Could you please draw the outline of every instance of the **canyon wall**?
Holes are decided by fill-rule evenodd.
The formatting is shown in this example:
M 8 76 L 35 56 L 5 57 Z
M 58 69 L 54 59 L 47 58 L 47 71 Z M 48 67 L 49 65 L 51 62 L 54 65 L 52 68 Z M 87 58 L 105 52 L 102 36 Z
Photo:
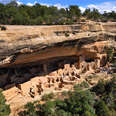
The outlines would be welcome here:
M 9 82 L 13 83 L 16 78 L 16 74 L 17 74 L 15 70 L 22 70 L 26 67 L 30 67 L 29 71 L 33 66 L 38 66 L 38 72 L 41 76 L 41 72 L 43 74 L 48 74 L 53 71 L 62 67 L 63 67 L 64 64 L 76 62 L 78 66 L 77 67 L 81 69 L 82 73 L 84 69 L 81 65 L 82 63 L 84 66 L 83 62 L 91 63 L 95 62 L 94 67 L 98 68 L 107 64 L 107 57 L 106 50 L 110 48 L 115 48 L 116 46 L 116 23 L 103 23 L 89 22 L 87 23 L 82 23 L 74 25 L 68 25 L 60 26 L 62 25 L 52 26 L 7 26 L 6 25 L 7 29 L 6 31 L 1 31 L 0 40 L 0 78 L 0 87 L 4 86 L 5 85 Z M 22 82 L 29 79 L 25 78 L 20 81 Z M 11 78 L 13 74 L 15 74 L 14 78 L 12 80 Z M 20 82 L 15 81 L 15 83 L 19 83 Z M 24 74 L 22 77 L 23 78 Z
M 25 104 L 31 101 L 35 101 L 41 98 L 41 96 L 47 93 L 54 92 L 60 92 L 66 90 L 72 90 L 74 85 L 74 84 L 78 84 L 85 81 L 91 85 L 91 86 L 98 82 L 101 79 L 107 79 L 111 78 L 111 75 L 106 76 L 113 71 L 109 68 L 110 64 L 108 60 L 108 56 L 107 52 L 110 48 L 115 55 L 116 45 L 116 23 L 85 22 L 87 23 L 81 23 L 74 25 L 65 25 L 43 26 L 7 26 L 7 31 L 0 31 L 0 87 L 4 89 L 3 94 L 4 94 L 8 104 L 10 104 L 11 109 L 14 114 L 16 114 L 17 110 Z M 91 74 L 98 74 L 100 78 L 92 78 L 92 80 L 88 78 Z
M 4 31 L 1 31 L 0 40 L 0 48 L 1 46 L 0 53 L 0 67 L 8 67 L 19 66 L 24 64 L 28 64 L 34 62 L 48 59 L 53 58 L 59 57 L 76 55 L 80 55 L 83 50 L 84 45 L 91 44 L 96 42 L 105 41 L 109 41 L 110 39 L 110 42 L 115 41 L 116 37 L 115 33 L 116 31 L 116 23 L 99 23 L 92 22 L 88 23 L 81 23 L 76 25 L 52 26 L 7 26 L 7 30 L 3 32 Z

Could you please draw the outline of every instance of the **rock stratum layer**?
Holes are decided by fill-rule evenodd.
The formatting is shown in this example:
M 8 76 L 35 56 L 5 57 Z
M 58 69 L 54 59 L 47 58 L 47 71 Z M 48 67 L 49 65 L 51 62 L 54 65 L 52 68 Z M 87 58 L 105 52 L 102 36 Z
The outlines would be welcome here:
M 6 31 L 2 32 L 0 32 L 0 67 L 11 67 L 13 66 L 26 64 L 47 59 L 59 57 L 76 55 L 80 55 L 82 53 L 79 53 L 80 49 L 84 47 L 83 46 L 88 44 L 93 43 L 100 41 L 104 41 L 111 40 L 115 41 L 116 35 L 115 37 L 116 31 L 116 23 L 85 23 L 87 24 L 82 23 L 82 24 L 63 26 L 32 26 L 34 27 L 28 26 L 8 26 Z

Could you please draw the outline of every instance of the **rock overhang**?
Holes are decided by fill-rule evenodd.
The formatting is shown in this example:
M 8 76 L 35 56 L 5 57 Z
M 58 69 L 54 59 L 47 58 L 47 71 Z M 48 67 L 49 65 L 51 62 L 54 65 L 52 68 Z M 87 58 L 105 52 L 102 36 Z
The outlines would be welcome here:
M 97 23 L 93 22 L 91 23 L 82 23 L 75 25 L 68 25 L 60 26 L 62 25 L 52 26 L 8 26 L 8 30 L 7 31 L 2 33 L 2 35 L 0 39 L 3 40 L 0 44 L 1 45 L 0 56 L 0 67 L 11 67 L 17 65 L 28 63 L 30 63 L 47 59 L 65 56 L 77 55 L 77 51 L 80 51 L 81 48 L 82 50 L 84 46 L 87 45 L 100 41 L 115 41 L 116 37 L 115 31 L 116 23 Z M 55 53 L 55 49 L 56 51 L 58 53 Z

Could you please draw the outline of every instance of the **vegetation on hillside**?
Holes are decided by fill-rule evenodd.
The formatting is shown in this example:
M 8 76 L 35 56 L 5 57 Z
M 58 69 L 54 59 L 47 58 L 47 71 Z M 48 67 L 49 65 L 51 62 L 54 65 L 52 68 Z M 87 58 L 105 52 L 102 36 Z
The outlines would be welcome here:
M 0 4 L 0 24 L 5 24 L 22 25 L 38 25 L 45 24 L 49 25 L 58 24 L 72 24 L 80 21 L 80 17 L 84 16 L 85 17 L 88 19 L 99 21 L 108 21 L 106 20 L 116 21 L 116 12 L 113 11 L 108 13 L 106 12 L 105 11 L 102 15 L 97 9 L 89 10 L 91 9 L 86 9 L 84 13 L 81 13 L 81 11 L 77 5 L 72 5 L 68 7 L 70 8 L 64 8 L 58 9 L 57 7 L 53 6 L 47 6 L 41 5 L 37 3 L 35 5 L 31 6 L 26 5 L 22 4 L 23 5 L 19 5 L 14 1 L 5 5 L 4 4 Z
M 10 108 L 8 104 L 7 106 L 5 103 L 6 102 L 5 98 L 2 93 L 2 90 L 0 88 L 0 116 L 9 116 L 10 112 Z
M 65 92 L 65 95 L 64 93 L 61 95 L 65 96 L 69 96 L 68 97 L 64 97 L 64 100 L 57 99 L 53 100 L 55 101 L 48 99 L 45 104 L 39 104 L 38 102 L 34 103 L 29 103 L 25 106 L 25 110 L 24 111 L 19 113 L 19 116 L 115 116 L 116 112 L 116 77 L 115 77 L 110 81 L 105 81 L 107 82 L 101 81 L 98 84 L 92 88 L 88 90 L 82 90 L 82 85 L 76 86 L 75 85 L 74 91 Z M 83 87 L 87 88 L 86 84 L 83 84 Z

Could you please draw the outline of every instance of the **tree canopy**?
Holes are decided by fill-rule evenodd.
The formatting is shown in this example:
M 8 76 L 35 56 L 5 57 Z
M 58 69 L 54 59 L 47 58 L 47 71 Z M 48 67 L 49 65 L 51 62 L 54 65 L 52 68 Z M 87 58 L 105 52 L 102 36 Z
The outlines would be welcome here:
M 37 3 L 35 5 L 31 6 L 26 5 L 22 4 L 23 5 L 18 5 L 16 1 L 15 0 L 7 4 L 1 4 L 0 2 L 0 24 L 6 24 L 11 25 L 9 24 L 16 25 L 41 25 L 46 24 L 51 25 L 56 24 L 72 24 L 77 22 L 80 21 L 81 16 L 83 16 L 87 18 L 88 19 L 93 20 L 108 21 L 106 20 L 116 21 L 116 12 L 113 11 L 108 13 L 106 12 L 105 11 L 102 15 L 97 9 L 90 10 L 92 9 L 86 9 L 84 13 L 82 13 L 79 7 L 80 6 L 75 5 L 71 5 L 67 8 L 63 8 L 59 9 L 57 7 L 53 6 L 49 6 L 41 5 Z
M 0 4 L 0 24 L 5 24 L 22 25 L 32 25 L 49 24 L 66 24 L 70 22 L 72 23 L 73 17 L 76 18 L 80 18 L 81 14 L 81 12 L 78 6 L 74 5 L 70 6 L 68 10 L 64 8 L 58 9 L 57 7 L 53 6 L 48 6 L 50 7 L 42 5 L 41 5 L 37 3 L 35 5 L 31 6 L 26 5 L 22 4 L 23 5 L 19 5 L 14 1 L 5 5 L 4 4 Z

